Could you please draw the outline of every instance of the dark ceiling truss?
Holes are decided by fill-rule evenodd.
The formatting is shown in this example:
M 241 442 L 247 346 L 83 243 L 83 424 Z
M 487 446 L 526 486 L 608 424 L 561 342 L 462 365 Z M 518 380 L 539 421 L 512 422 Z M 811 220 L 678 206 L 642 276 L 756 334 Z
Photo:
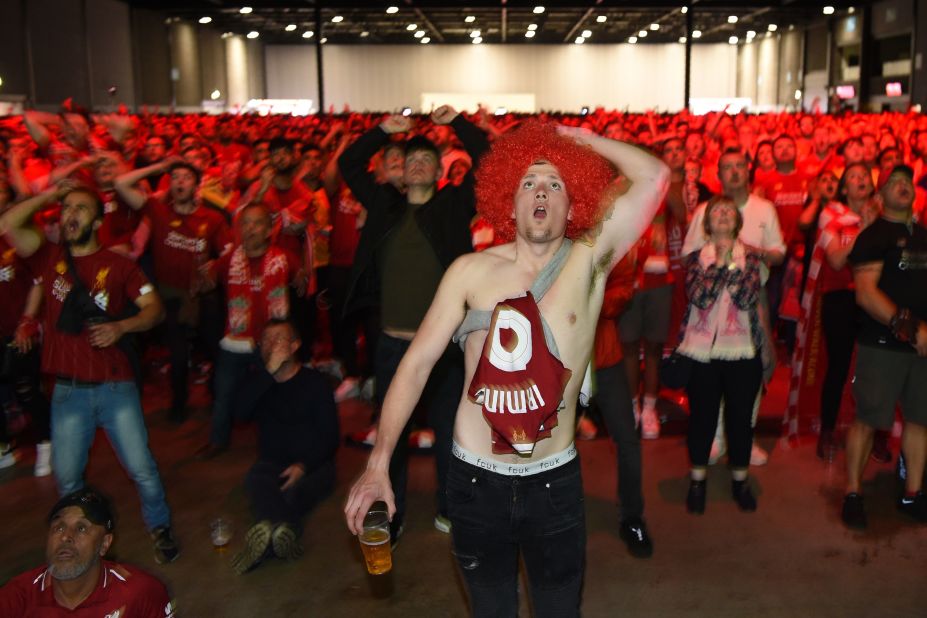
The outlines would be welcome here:
M 572 44 L 584 30 L 592 32 L 585 44 L 611 44 L 624 42 L 637 35 L 639 44 L 676 42 L 687 35 L 684 5 L 691 13 L 692 29 L 701 31 L 699 42 L 727 42 L 733 35 L 742 41 L 750 29 L 762 37 L 774 23 L 779 31 L 821 23 L 828 19 L 821 10 L 827 5 L 835 7 L 837 17 L 872 1 L 851 2 L 807 0 L 752 1 L 700 0 L 690 2 L 595 0 L 545 5 L 544 13 L 533 13 L 536 3 L 519 0 L 470 0 L 463 2 L 428 0 L 396 0 L 392 3 L 350 0 L 124 0 L 133 7 L 161 10 L 167 18 L 195 21 L 202 17 L 211 17 L 210 27 L 235 34 L 258 31 L 263 42 L 273 44 L 313 44 L 301 35 L 308 30 L 334 44 L 413 44 L 428 36 L 432 44 L 463 44 L 471 42 L 476 29 L 485 44 Z M 525 38 L 531 24 L 537 26 L 534 38 Z M 388 15 L 385 8 L 391 4 L 399 8 L 398 12 Z M 320 10 L 321 32 L 317 32 L 316 8 Z M 252 7 L 251 13 L 243 14 L 238 11 L 245 4 Z M 298 26 L 292 32 L 284 29 L 290 24 Z M 463 20 L 469 15 L 475 18 L 470 24 Z M 727 22 L 732 15 L 738 18 L 736 23 Z M 336 23 L 331 20 L 337 15 L 344 19 Z M 424 32 L 418 38 L 414 37 L 416 29 Z

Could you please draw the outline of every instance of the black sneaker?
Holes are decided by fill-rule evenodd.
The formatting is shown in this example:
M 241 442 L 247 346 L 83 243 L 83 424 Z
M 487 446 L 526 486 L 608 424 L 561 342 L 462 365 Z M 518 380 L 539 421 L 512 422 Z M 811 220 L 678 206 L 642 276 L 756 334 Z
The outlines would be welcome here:
M 619 534 L 620 538 L 624 541 L 631 555 L 637 558 L 648 558 L 652 556 L 653 550 L 652 542 L 648 534 L 645 522 L 640 517 L 632 517 L 625 520 L 620 523 Z
M 174 562 L 179 556 L 179 547 L 173 537 L 169 526 L 162 526 L 152 530 L 151 537 L 154 543 L 154 549 L 155 559 L 158 564 L 166 564 Z
M 695 514 L 703 514 L 705 510 L 706 500 L 706 480 L 699 481 L 691 480 L 686 500 L 687 512 Z
M 390 523 L 390 537 L 391 551 L 395 550 L 402 535 L 404 530 L 403 522 L 402 518 L 398 516 L 394 516 L 392 521 Z
M 904 497 L 900 498 L 897 504 L 898 510 L 917 521 L 921 523 L 927 523 L 927 498 L 923 491 L 918 491 L 913 498 Z
M 844 524 L 851 529 L 860 530 L 864 530 L 867 526 L 867 520 L 864 507 L 863 497 L 859 494 L 854 492 L 846 495 L 843 504 L 841 518 Z
M 739 509 L 744 512 L 754 512 L 757 508 L 757 501 L 753 495 L 750 487 L 746 480 L 740 481 L 735 481 L 732 481 L 732 495 Z

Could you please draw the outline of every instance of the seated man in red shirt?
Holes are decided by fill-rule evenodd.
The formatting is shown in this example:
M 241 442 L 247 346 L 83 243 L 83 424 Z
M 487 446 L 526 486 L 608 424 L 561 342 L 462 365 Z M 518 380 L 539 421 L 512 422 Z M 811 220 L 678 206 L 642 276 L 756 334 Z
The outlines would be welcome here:
M 47 566 L 39 567 L 15 577 L 0 590 L 0 616 L 72 616 L 79 618 L 106 616 L 130 616 L 138 618 L 174 618 L 174 608 L 164 584 L 146 572 L 102 559 L 113 542 L 114 520 L 107 500 L 91 489 L 84 488 L 65 496 L 58 501 L 50 512 L 46 551 Z

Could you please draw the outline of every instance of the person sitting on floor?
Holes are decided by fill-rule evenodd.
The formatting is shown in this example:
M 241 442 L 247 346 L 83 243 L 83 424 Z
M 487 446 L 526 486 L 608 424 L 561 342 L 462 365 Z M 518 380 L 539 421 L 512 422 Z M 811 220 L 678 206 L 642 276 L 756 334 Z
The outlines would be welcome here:
M 260 345 L 263 367 L 249 375 L 239 389 L 233 401 L 233 414 L 240 419 L 254 418 L 258 424 L 258 460 L 248 473 L 245 481 L 256 523 L 246 534 L 246 546 L 233 560 L 232 566 L 236 573 L 244 574 L 272 554 L 282 559 L 295 559 L 303 553 L 298 541 L 302 518 L 333 490 L 335 482 L 335 455 L 339 442 L 339 429 L 337 411 L 332 390 L 324 376 L 315 370 L 301 366 L 295 356 L 301 342 L 292 323 L 273 318 L 264 329 Z

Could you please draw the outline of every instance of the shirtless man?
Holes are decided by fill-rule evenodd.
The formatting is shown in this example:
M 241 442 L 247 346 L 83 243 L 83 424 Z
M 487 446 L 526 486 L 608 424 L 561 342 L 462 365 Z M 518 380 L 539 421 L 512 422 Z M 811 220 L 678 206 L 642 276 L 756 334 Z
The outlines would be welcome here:
M 482 163 L 477 185 L 478 210 L 510 243 L 458 258 L 445 273 L 433 302 L 396 373 L 383 405 L 377 441 L 365 470 L 352 488 L 344 510 L 348 526 L 353 534 L 361 532 L 364 515 L 375 500 L 385 500 L 391 515 L 396 510 L 387 472 L 391 454 L 432 368 L 456 331 L 470 331 L 464 346 L 467 390 L 459 403 L 454 430 L 454 455 L 446 483 L 455 554 L 469 590 L 473 615 L 517 615 L 518 554 L 524 555 L 537 616 L 578 616 L 585 557 L 585 525 L 580 467 L 573 441 L 576 402 L 589 360 L 608 273 L 647 228 L 665 194 L 669 173 L 664 164 L 637 148 L 578 130 L 530 125 L 499 139 Z M 612 172 L 605 160 L 620 168 L 631 187 L 600 211 L 599 204 Z M 553 342 L 543 336 L 539 316 L 547 322 Z M 546 294 L 534 280 L 551 284 Z M 559 361 L 551 351 L 551 343 L 559 349 Z

